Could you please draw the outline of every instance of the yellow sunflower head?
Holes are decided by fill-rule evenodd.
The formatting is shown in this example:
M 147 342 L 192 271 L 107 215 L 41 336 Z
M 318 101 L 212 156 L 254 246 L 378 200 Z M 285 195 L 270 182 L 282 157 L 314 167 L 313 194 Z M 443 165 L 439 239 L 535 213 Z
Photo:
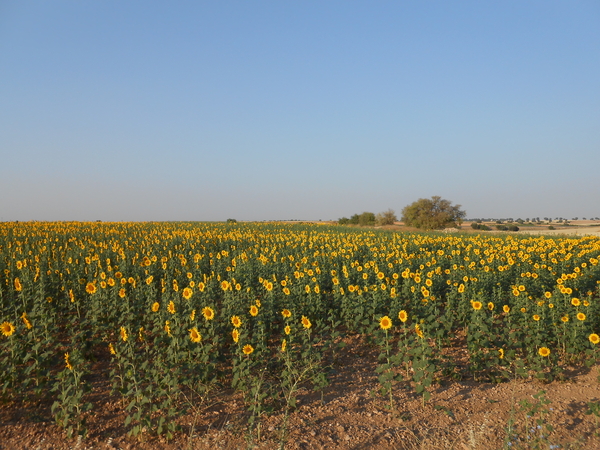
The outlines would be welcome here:
M 0 329 L 2 333 L 5 337 L 10 337 L 15 331 L 15 327 L 12 323 L 5 321 L 0 325 Z
M 198 331 L 196 327 L 194 327 L 189 330 L 189 332 L 190 340 L 195 343 L 197 343 L 201 342 L 202 338 L 201 334 Z
M 97 289 L 96 285 L 94 283 L 90 282 L 88 282 L 85 289 L 88 294 L 92 294 L 96 293 Z
M 202 313 L 204 317 L 206 320 L 210 320 L 214 319 L 215 315 L 215 314 L 214 310 L 210 307 L 207 306 L 202 309 Z
M 305 316 L 302 316 L 301 321 L 302 324 L 305 329 L 310 329 L 312 325 L 311 321 Z
M 386 330 L 390 329 L 392 326 L 392 321 L 388 316 L 384 316 L 380 319 L 379 324 L 381 329 Z

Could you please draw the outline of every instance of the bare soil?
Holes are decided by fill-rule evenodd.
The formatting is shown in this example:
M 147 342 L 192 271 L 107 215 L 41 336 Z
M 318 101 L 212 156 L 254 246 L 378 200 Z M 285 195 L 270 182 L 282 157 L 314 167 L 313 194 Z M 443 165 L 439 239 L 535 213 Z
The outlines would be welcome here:
M 496 384 L 471 380 L 441 381 L 431 388 L 432 398 L 425 404 L 406 384 L 398 383 L 395 391 L 396 409 L 387 409 L 387 399 L 377 394 L 379 387 L 376 372 L 378 348 L 364 343 L 359 336 L 345 338 L 348 345 L 340 351 L 335 368 L 329 375 L 330 383 L 322 392 L 300 390 L 298 406 L 290 415 L 285 449 L 495 449 L 503 447 L 509 420 L 514 417 L 518 425 L 526 418 L 519 411 L 519 400 L 535 401 L 531 396 L 543 389 L 550 401 L 547 421 L 555 430 L 544 438 L 545 448 L 550 444 L 561 446 L 553 448 L 600 449 L 596 416 L 586 414 L 589 401 L 600 401 L 600 386 L 597 366 L 587 369 L 575 369 L 567 374 L 567 381 L 544 384 L 533 380 L 517 380 Z M 178 419 L 180 430 L 172 441 L 146 433 L 137 438 L 129 436 L 124 425 L 125 412 L 118 397 L 111 396 L 108 383 L 95 383 L 91 399 L 95 406 L 87 416 L 88 436 L 84 439 L 66 439 L 64 431 L 50 420 L 49 405 L 34 405 L 7 403 L 0 406 L 0 449 L 235 449 L 244 448 L 277 449 L 282 441 L 283 412 L 279 411 L 262 418 L 260 438 L 256 429 L 251 433 L 247 427 L 247 415 L 241 393 L 226 389 L 214 392 L 207 402 L 195 400 L 196 411 Z M 521 448 L 531 448 L 525 435 L 521 435 Z

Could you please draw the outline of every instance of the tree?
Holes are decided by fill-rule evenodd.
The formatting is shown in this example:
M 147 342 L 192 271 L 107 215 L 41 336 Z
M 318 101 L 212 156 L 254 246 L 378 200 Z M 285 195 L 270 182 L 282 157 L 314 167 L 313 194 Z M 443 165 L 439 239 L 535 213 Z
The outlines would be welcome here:
M 420 199 L 405 207 L 402 211 L 402 220 L 406 225 L 424 229 L 439 229 L 444 228 L 449 225 L 456 227 L 460 227 L 462 221 L 466 216 L 466 212 L 460 209 L 460 205 L 452 206 L 450 201 L 443 199 L 438 196 L 434 196 L 430 199 Z
M 381 226 L 386 225 L 393 225 L 397 220 L 395 213 L 392 209 L 388 209 L 390 210 L 380 213 L 378 213 L 376 217 L 376 224 Z
M 359 217 L 358 222 L 360 226 L 364 226 L 373 225 L 375 224 L 375 214 L 371 212 L 363 212 Z

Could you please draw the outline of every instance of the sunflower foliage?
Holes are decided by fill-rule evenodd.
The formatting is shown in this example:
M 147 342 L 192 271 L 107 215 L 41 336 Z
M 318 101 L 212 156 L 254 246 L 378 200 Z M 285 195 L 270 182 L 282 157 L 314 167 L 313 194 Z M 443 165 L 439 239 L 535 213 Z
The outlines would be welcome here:
M 55 382 L 52 387 L 51 392 L 57 392 L 56 400 L 52 404 L 51 409 L 55 422 L 60 426 L 66 430 L 67 437 L 71 438 L 75 435 L 81 435 L 85 437 L 87 433 L 85 412 L 91 410 L 93 406 L 91 402 L 84 402 L 84 396 L 91 390 L 91 386 L 82 379 L 86 371 L 85 362 L 78 352 L 68 353 L 64 353 L 65 368 L 57 373 Z
M 499 382 L 516 376 L 547 381 L 561 377 L 566 367 L 596 364 L 600 342 L 600 239 L 591 236 L 574 238 L 483 234 L 403 233 L 353 227 L 271 223 L 73 223 L 36 223 L 0 224 L 0 385 L 3 401 L 10 403 L 48 401 L 56 405 L 50 414 L 76 434 L 81 432 L 75 415 L 84 418 L 89 389 L 108 383 L 121 398 L 126 425 L 132 435 L 151 433 L 174 438 L 178 417 L 194 409 L 192 398 L 213 395 L 208 386 L 231 386 L 243 393 L 255 436 L 262 417 L 272 409 L 294 410 L 300 387 L 320 390 L 327 382 L 327 373 L 337 369 L 336 353 L 347 334 L 359 334 L 363 340 L 380 348 L 377 372 L 385 398 L 393 405 L 395 390 L 409 387 L 426 399 L 435 378 L 471 377 Z M 468 362 L 449 358 L 457 350 L 467 350 Z M 390 328 L 382 327 L 382 317 L 390 318 Z M 70 370 L 62 355 L 68 351 Z M 86 377 L 93 364 L 95 377 Z
M 393 326 L 393 321 L 389 316 L 384 316 L 379 319 L 380 336 L 379 343 L 381 351 L 377 359 L 381 362 L 376 369 L 376 373 L 379 373 L 378 380 L 381 386 L 380 394 L 388 397 L 389 402 L 387 406 L 391 411 L 394 407 L 394 394 L 395 382 L 403 381 L 403 376 L 397 369 L 402 359 L 402 355 L 398 353 L 394 354 L 392 350 L 392 346 L 390 332 Z

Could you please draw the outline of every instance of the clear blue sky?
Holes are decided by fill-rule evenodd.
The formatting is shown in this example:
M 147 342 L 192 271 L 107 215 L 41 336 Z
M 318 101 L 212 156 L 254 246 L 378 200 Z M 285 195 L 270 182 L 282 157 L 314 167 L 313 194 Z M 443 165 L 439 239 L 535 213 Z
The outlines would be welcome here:
M 438 195 L 462 205 L 469 217 L 600 216 L 600 3 L 596 1 L 295 1 L 48 1 L 0 0 L 0 220 L 206 220 L 333 219 L 367 211 L 378 212 L 392 208 L 397 212 L 416 199 Z

